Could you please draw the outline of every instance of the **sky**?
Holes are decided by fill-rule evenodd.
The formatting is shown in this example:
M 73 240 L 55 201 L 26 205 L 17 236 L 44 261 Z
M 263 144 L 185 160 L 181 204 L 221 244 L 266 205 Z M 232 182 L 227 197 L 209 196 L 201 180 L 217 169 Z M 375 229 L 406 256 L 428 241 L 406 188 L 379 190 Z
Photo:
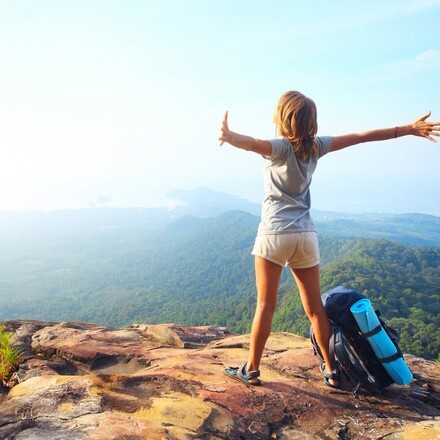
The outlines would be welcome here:
M 432 120 L 440 120 L 440 0 L 339 1 L 247 0 L 89 0 L 0 0 L 0 210 L 59 209 L 98 206 L 172 206 L 175 202 L 165 196 L 171 190 L 204 187 L 235 194 L 254 202 L 261 202 L 263 195 L 263 159 L 255 154 L 217 143 L 223 112 L 229 110 L 229 129 L 263 139 L 275 138 L 272 116 L 278 98 L 287 90 L 299 90 L 314 100 L 318 109 L 319 135 L 335 135 L 407 124 L 432 110 Z M 312 206 L 317 209 L 350 212 L 418 212 L 440 215 L 440 145 L 421 138 L 407 137 L 389 141 L 363 144 L 322 157 L 312 182 Z

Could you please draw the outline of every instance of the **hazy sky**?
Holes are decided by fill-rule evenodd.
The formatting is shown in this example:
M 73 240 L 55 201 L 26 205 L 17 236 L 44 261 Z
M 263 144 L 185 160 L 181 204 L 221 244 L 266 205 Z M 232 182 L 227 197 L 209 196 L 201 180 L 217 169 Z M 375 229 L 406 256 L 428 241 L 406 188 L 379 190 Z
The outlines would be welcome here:
M 0 205 L 0 209 L 44 209 L 84 207 L 104 196 L 112 199 L 105 206 L 151 206 L 164 204 L 164 194 L 174 189 L 191 189 L 204 186 L 261 201 L 263 158 L 217 142 L 223 110 L 229 109 L 230 129 L 263 138 L 273 138 L 272 114 L 278 97 L 286 90 L 297 89 L 314 99 L 318 108 L 319 135 L 330 135 L 405 124 L 432 110 L 434 120 L 440 120 L 440 1 L 419 0 L 327 1 L 149 0 L 69 0 L 0 0 Z M 314 208 L 344 211 L 422 212 L 440 215 L 440 144 L 409 137 L 380 143 L 366 144 L 328 155 L 320 161 L 312 187 L 312 203 Z

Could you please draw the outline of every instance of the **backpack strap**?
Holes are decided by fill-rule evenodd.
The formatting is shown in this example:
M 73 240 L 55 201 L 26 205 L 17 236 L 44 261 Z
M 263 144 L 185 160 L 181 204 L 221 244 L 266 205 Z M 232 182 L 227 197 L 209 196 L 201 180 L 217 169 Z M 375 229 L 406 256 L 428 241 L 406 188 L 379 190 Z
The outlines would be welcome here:
M 398 350 L 396 353 L 390 356 L 383 358 L 377 358 L 377 362 L 382 363 L 388 363 L 398 359 L 402 357 L 402 355 Z
M 393 328 L 388 325 L 379 317 L 379 320 L 382 326 L 388 335 L 393 341 L 396 344 L 400 340 L 400 338 L 398 332 Z
M 378 333 L 382 330 L 382 326 L 380 323 L 378 326 L 367 332 L 363 333 L 361 333 L 363 337 L 364 336 L 366 338 L 370 337 Z
M 336 335 L 338 329 L 337 326 L 332 324 L 330 330 L 329 349 L 329 353 L 330 359 L 332 363 L 335 363 L 336 359 L 336 351 L 335 347 Z

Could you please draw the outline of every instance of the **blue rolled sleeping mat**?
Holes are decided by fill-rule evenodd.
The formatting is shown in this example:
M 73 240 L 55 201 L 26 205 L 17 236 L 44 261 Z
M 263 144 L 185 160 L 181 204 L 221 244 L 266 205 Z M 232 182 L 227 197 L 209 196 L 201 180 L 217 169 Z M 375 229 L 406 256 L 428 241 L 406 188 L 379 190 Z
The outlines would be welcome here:
M 374 352 L 388 373 L 397 384 L 402 385 L 407 385 L 412 381 L 413 376 L 400 353 L 388 335 L 382 327 L 369 299 L 361 299 L 352 305 L 350 309 L 361 331 L 364 335 L 371 346 Z

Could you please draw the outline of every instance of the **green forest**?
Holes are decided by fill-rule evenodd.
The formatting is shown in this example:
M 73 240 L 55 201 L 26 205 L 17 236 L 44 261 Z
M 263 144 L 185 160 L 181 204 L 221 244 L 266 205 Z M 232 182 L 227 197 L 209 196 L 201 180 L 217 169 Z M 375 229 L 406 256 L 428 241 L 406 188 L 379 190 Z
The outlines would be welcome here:
M 116 327 L 138 323 L 158 323 L 171 322 L 189 325 L 209 325 L 226 326 L 233 333 L 250 333 L 256 298 L 252 249 L 259 218 L 241 211 L 231 211 L 215 217 L 203 218 L 184 216 L 172 222 L 149 224 L 135 223 L 128 226 L 79 228 L 78 224 L 67 231 L 44 229 L 37 233 L 17 234 L 0 237 L 0 243 L 4 251 L 0 257 L 0 320 L 29 319 L 56 321 L 83 321 L 106 324 Z M 320 233 L 322 292 L 340 285 L 362 292 L 371 299 L 374 307 L 381 310 L 388 324 L 400 331 L 402 351 L 431 359 L 439 359 L 440 335 L 439 315 L 440 261 L 440 246 L 415 246 L 413 237 L 405 244 L 401 234 L 397 243 L 383 238 L 358 238 L 359 230 L 354 231 L 353 222 L 346 234 L 331 233 L 331 223 L 326 222 L 325 232 Z M 310 326 L 302 308 L 297 290 L 290 272 L 285 269 L 281 280 L 278 303 L 272 331 L 286 331 L 308 336 Z M 424 243 L 422 227 L 417 233 Z

